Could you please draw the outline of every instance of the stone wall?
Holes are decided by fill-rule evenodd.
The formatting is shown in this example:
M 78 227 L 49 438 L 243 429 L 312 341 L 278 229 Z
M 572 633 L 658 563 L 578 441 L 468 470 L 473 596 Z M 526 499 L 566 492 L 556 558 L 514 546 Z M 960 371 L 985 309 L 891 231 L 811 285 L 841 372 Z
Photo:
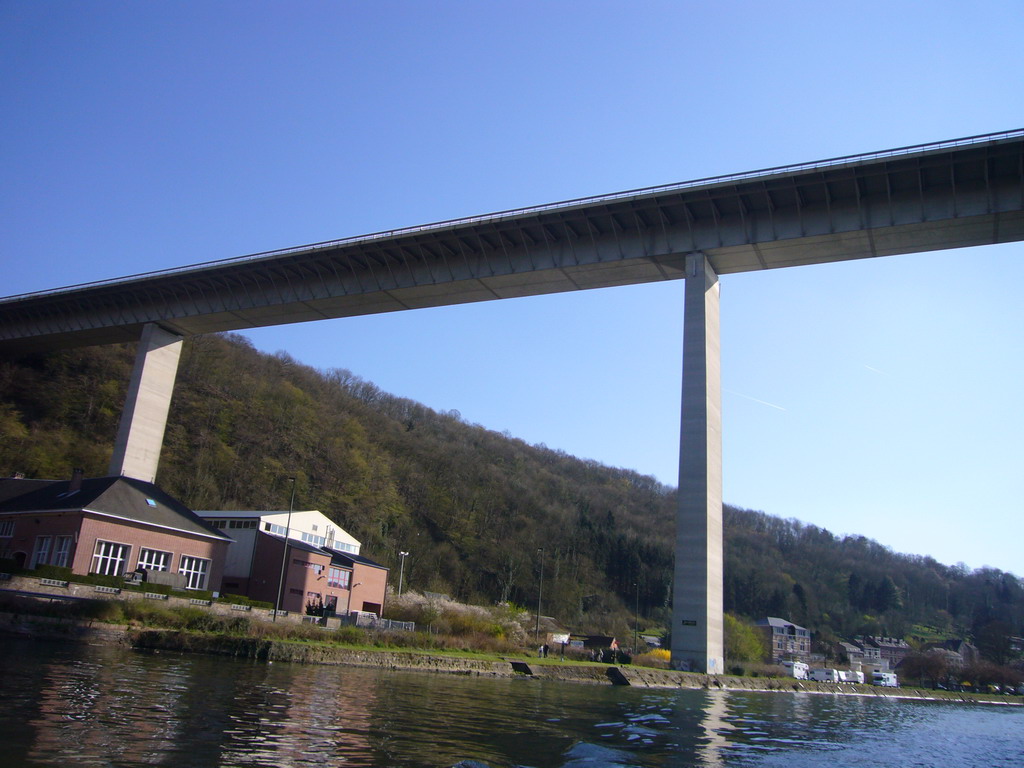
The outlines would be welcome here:
M 43 599 L 93 599 L 129 601 L 134 600 L 147 600 L 164 603 L 169 606 L 188 606 L 199 607 L 218 615 L 227 616 L 245 615 L 251 618 L 269 621 L 273 619 L 273 610 L 215 601 L 192 599 L 166 595 L 156 592 L 145 592 L 72 582 L 19 575 L 0 580 L 0 592 L 11 592 Z M 306 617 L 302 614 L 291 612 L 280 612 L 276 620 L 300 624 Z

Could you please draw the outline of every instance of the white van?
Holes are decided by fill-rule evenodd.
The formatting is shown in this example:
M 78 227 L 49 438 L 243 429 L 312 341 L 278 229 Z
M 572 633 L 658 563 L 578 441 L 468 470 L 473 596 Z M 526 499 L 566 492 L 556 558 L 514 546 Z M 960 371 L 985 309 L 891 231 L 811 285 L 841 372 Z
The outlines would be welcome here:
M 812 669 L 810 678 L 812 681 L 825 682 L 842 682 L 839 671 L 833 668 L 817 668 L 813 670 Z
M 809 665 L 799 661 L 784 661 L 779 664 L 784 668 L 791 677 L 800 680 L 807 680 L 809 672 Z
M 839 672 L 843 682 L 863 684 L 865 681 L 864 673 L 861 671 L 843 670 Z
M 898 687 L 898 681 L 896 673 L 886 672 L 879 672 L 877 671 L 872 674 L 872 684 L 876 686 L 889 687 Z

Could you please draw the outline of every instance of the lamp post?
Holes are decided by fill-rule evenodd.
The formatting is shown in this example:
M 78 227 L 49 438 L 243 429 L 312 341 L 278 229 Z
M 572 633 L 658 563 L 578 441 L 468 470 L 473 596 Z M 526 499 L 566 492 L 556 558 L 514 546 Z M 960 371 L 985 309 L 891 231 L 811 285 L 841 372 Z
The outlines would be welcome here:
M 288 478 L 291 483 L 291 490 L 286 530 L 286 535 L 283 544 L 283 550 L 277 597 L 273 619 L 276 624 L 277 616 L 281 609 L 285 572 L 286 572 L 288 549 L 288 540 L 290 536 L 290 524 L 294 503 L 296 487 L 296 477 Z
M 638 582 L 634 584 L 636 590 L 635 595 L 635 609 L 634 632 L 633 654 L 636 655 L 638 651 L 638 627 L 639 605 L 639 584 Z
M 544 548 L 538 548 L 537 552 L 539 553 L 540 563 L 540 576 L 538 592 L 538 602 L 535 632 L 535 640 L 539 639 L 540 618 L 541 614 L 543 584 L 544 562 Z
M 402 592 L 404 573 L 404 567 L 405 559 L 410 553 L 406 551 L 399 551 L 400 563 L 400 576 L 398 588 L 398 595 L 401 596 Z

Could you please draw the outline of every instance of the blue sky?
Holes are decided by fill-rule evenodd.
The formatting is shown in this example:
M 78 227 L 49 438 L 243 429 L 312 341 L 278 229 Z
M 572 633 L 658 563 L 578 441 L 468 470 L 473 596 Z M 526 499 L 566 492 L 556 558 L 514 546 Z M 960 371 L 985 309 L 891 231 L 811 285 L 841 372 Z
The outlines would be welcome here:
M 1024 6 L 1018 1 L 961 3 L 679 2 L 306 2 L 0 2 L 0 232 L 0 296 L 563 199 L 1024 127 Z M 867 535 L 899 551 L 1024 573 L 1024 414 L 1019 397 L 1024 390 L 1024 243 L 722 277 L 725 501 L 847 533 Z M 515 300 L 268 329 L 248 334 L 260 349 L 282 350 L 318 368 L 346 368 L 386 389 L 514 436 L 676 483 L 683 284 L 671 283 Z

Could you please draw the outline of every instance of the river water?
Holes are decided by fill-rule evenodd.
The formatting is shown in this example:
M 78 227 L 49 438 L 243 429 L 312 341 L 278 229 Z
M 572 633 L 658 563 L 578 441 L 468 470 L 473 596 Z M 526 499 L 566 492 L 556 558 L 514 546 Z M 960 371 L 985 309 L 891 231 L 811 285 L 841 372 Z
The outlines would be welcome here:
M 1015 768 L 1024 767 L 1024 708 L 803 694 L 643 690 L 636 688 L 376 671 L 356 668 L 250 662 L 194 655 L 144 653 L 121 648 L 0 639 L 0 766 L 330 766 L 447 768 L 465 760 L 469 765 L 586 768 L 621 766 L 734 766 L 804 768 L 812 766 L 929 766 Z

